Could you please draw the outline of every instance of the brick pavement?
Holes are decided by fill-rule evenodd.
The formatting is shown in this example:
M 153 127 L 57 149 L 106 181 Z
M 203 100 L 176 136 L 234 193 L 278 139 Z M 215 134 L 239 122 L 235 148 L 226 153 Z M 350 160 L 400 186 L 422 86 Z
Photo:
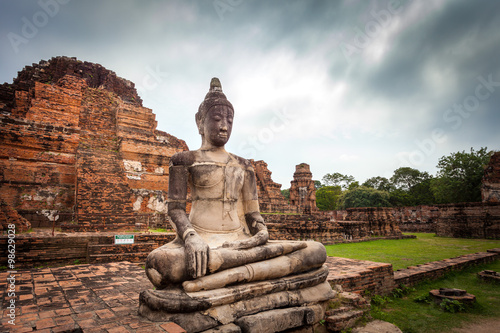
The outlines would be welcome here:
M 185 331 L 177 325 L 169 322 L 159 323 L 153 323 L 137 315 L 139 292 L 152 287 L 142 268 L 135 264 L 127 262 L 119 262 L 96 265 L 80 265 L 30 270 L 19 270 L 16 275 L 16 312 L 15 325 L 9 324 L 8 310 L 9 298 L 7 292 L 7 272 L 0 272 L 0 286 L 2 293 L 2 311 L 0 332 L 28 332 L 35 331 L 39 333 L 72 332 L 107 333 L 130 332 L 162 332 L 177 333 Z

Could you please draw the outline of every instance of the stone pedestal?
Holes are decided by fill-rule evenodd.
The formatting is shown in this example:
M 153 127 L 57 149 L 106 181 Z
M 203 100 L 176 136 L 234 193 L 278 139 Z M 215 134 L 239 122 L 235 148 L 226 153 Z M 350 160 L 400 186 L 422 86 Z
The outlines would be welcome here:
M 328 273 L 328 268 L 324 266 L 319 269 L 308 272 L 274 280 L 241 284 L 213 290 L 186 293 L 181 287 L 162 290 L 149 290 L 141 292 L 140 299 L 139 314 L 153 321 L 173 321 L 189 332 L 279 332 L 294 328 L 312 326 L 318 323 L 323 319 L 328 301 L 336 296 L 326 280 Z

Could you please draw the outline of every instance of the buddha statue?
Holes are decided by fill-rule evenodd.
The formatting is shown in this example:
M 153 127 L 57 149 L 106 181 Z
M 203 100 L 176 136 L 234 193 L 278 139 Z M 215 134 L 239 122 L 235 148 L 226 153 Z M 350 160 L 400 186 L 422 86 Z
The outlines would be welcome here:
M 169 170 L 168 214 L 175 227 L 176 233 L 175 240 L 156 249 L 149 254 L 146 261 L 146 275 L 157 290 L 141 294 L 141 303 L 151 309 L 173 312 L 188 312 L 207 308 L 207 297 L 213 300 L 209 307 L 226 302 L 235 302 L 246 298 L 289 289 L 295 284 L 297 289 L 325 282 L 327 271 L 323 265 L 326 259 L 326 250 L 322 244 L 312 241 L 271 241 L 264 220 L 259 211 L 257 191 L 254 171 L 250 162 L 226 151 L 225 146 L 231 136 L 234 114 L 233 106 L 227 99 L 217 78 L 212 78 L 209 91 L 196 114 L 196 123 L 202 139 L 201 149 L 176 153 L 171 159 Z M 190 213 L 186 213 L 188 186 L 192 201 Z M 277 282 L 271 286 L 262 284 L 266 281 L 278 281 L 283 278 L 288 279 L 281 284 Z M 143 308 L 146 316 L 159 319 Z M 331 292 L 329 286 L 323 286 L 326 294 Z M 198 300 L 192 304 L 193 299 Z

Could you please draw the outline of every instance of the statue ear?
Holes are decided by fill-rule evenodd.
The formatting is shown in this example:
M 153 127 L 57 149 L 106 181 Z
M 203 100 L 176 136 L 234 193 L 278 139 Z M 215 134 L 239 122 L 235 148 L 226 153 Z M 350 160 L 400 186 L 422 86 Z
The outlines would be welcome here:
M 201 116 L 199 112 L 195 114 L 195 119 L 196 123 L 199 133 L 199 134 L 203 136 L 203 126 Z

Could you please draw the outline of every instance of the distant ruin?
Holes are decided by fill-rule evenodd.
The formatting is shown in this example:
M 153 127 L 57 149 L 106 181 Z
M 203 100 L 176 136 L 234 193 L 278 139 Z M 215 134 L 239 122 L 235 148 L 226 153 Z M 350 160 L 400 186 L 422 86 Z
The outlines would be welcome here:
M 290 202 L 292 206 L 297 206 L 300 213 L 310 214 L 319 210 L 316 206 L 316 191 L 309 164 L 303 163 L 296 166 L 296 170 L 293 176 L 293 180 L 291 181 L 290 194 Z

